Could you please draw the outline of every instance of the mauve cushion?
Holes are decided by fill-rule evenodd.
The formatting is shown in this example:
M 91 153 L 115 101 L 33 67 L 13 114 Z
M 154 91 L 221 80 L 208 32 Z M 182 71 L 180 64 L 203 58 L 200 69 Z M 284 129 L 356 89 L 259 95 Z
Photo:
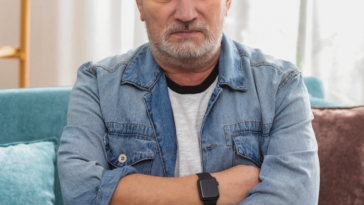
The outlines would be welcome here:
M 319 156 L 321 173 L 320 186 L 319 205 L 364 205 L 364 120 L 364 106 L 359 107 L 343 108 L 311 108 L 315 118 L 312 123 L 316 136 L 319 148 L 318 151 Z

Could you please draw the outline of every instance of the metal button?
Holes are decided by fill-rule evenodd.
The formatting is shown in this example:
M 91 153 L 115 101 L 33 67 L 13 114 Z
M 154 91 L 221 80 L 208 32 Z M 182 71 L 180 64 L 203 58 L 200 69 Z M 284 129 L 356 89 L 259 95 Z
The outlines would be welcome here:
M 211 146 L 207 146 L 206 149 L 210 150 L 217 146 L 216 144 L 215 144 Z
M 127 158 L 128 157 L 124 154 L 121 154 L 118 159 L 119 162 L 122 163 L 126 162 Z

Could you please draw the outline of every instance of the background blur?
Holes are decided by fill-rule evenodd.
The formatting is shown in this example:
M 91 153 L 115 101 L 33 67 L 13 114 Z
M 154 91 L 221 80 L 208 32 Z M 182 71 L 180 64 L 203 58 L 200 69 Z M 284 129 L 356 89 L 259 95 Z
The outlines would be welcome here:
M 364 0 L 276 0 L 272 1 L 262 0 L 233 0 L 232 7 L 226 20 L 224 30 L 226 34 L 235 40 L 248 46 L 261 49 L 264 53 L 293 62 L 301 69 L 304 76 L 315 76 L 323 82 L 326 100 L 349 106 L 364 104 Z M 108 56 L 120 54 L 145 43 L 148 41 L 144 25 L 139 19 L 139 14 L 134 0 L 31 0 L 30 66 L 30 87 L 59 86 L 72 86 L 76 79 L 76 72 L 79 66 L 88 61 L 98 61 Z M 0 0 L 0 46 L 19 46 L 20 0 Z M 10 59 L 0 59 L 0 89 L 9 88 L 18 88 L 18 61 Z

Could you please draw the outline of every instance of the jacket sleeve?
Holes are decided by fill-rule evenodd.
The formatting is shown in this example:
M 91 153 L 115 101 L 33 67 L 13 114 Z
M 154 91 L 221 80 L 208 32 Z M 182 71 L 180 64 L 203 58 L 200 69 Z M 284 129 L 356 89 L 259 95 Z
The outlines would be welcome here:
M 128 166 L 121 168 L 110 169 L 104 149 L 103 139 L 106 134 L 106 127 L 101 113 L 97 82 L 97 78 L 94 71 L 90 69 L 90 62 L 79 68 L 76 82 L 71 93 L 67 119 L 67 125 L 64 129 L 61 139 L 57 160 L 60 178 L 62 192 L 65 204 L 109 204 L 110 200 L 119 181 L 124 176 L 136 172 L 135 168 Z
M 269 145 L 261 167 L 260 176 L 261 183 L 251 190 L 247 197 L 240 205 L 254 205 L 259 204 L 282 205 L 311 205 L 318 204 L 319 184 L 319 172 L 318 147 L 311 123 L 313 116 L 311 110 L 307 91 L 300 73 L 289 75 L 280 85 L 276 97 L 275 115 L 270 133 Z

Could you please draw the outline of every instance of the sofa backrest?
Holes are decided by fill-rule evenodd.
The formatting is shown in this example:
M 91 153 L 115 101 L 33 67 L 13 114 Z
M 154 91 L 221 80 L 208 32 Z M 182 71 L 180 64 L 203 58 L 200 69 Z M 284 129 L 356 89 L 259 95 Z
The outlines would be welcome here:
M 67 113 L 69 100 L 72 87 L 54 87 L 52 88 L 40 88 L 18 89 L 14 89 L 0 90 L 0 144 L 22 141 L 29 141 L 51 137 L 55 136 L 60 139 L 63 129 L 66 125 L 67 121 Z M 55 183 L 54 188 L 56 203 L 56 205 L 61 205 L 63 202 L 60 186 L 57 168 L 56 166 L 55 173 Z
M 364 134 L 361 130 L 364 122 L 364 106 L 340 108 L 313 108 L 312 111 L 315 118 L 312 122 L 319 148 L 318 152 L 320 164 L 320 186 L 319 205 L 323 205 L 364 204 Z

